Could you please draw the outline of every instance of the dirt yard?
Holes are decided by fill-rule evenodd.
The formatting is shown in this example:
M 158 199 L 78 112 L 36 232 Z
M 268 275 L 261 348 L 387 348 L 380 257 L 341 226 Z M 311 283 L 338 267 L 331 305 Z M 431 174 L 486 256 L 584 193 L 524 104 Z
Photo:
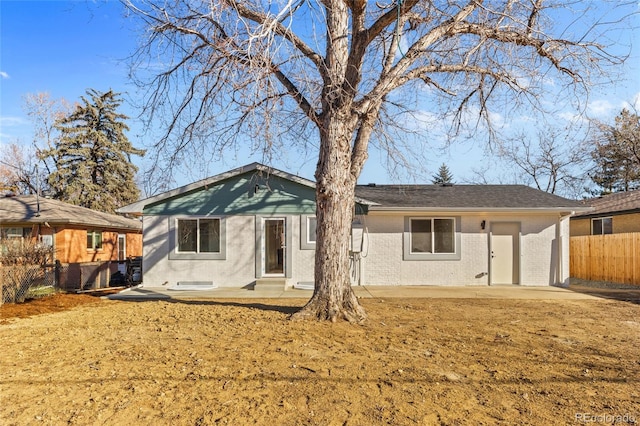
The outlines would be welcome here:
M 301 300 L 219 300 L 172 302 L 161 301 L 139 302 L 111 301 L 79 295 L 61 295 L 20 306 L 0 306 L 0 419 L 2 424 L 157 425 L 256 424 L 285 425 L 392 425 L 597 424 L 640 424 L 640 304 L 610 300 L 552 301 L 476 299 L 362 299 L 371 319 L 363 326 L 340 323 L 291 322 L 286 317 L 305 302 Z

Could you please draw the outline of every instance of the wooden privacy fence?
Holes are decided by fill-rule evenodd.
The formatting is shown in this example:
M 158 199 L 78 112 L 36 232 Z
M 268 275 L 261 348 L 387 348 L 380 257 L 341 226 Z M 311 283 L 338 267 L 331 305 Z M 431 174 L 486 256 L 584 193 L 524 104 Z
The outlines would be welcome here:
M 624 284 L 640 285 L 640 233 L 630 233 L 570 237 L 570 271 L 572 277 L 588 280 L 601 281 L 606 281 Z

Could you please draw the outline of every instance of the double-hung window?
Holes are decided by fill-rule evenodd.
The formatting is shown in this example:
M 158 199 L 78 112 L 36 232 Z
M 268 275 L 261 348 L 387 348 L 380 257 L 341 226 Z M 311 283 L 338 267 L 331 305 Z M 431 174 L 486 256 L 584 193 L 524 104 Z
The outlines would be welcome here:
M 19 239 L 26 238 L 30 237 L 31 233 L 31 228 L 13 227 L 9 228 L 2 228 L 0 232 L 0 238 L 5 239 Z
M 451 217 L 413 217 L 405 219 L 404 256 L 405 260 L 455 260 L 460 259 L 460 246 L 459 218 Z
M 102 249 L 103 243 L 102 232 L 95 230 L 87 230 L 87 250 L 98 250 Z
M 225 219 L 218 217 L 174 217 L 171 221 L 170 229 L 171 243 L 173 248 L 170 252 L 169 259 L 226 259 Z
M 607 217 L 605 218 L 600 218 L 592 219 L 592 235 L 613 234 L 612 217 Z

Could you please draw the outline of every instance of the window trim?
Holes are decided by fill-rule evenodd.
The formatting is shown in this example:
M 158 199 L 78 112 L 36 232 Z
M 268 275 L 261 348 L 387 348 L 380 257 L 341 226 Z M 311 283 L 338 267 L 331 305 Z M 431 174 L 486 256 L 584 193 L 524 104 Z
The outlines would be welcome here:
M 461 216 L 405 216 L 404 221 L 403 246 L 403 260 L 410 261 L 452 260 L 461 260 Z M 449 219 L 454 221 L 454 252 L 450 253 L 415 253 L 411 251 L 412 236 L 411 229 L 412 220 L 427 220 L 432 219 L 432 226 L 434 219 Z
M 179 216 L 171 216 L 169 219 L 169 238 L 170 248 L 168 256 L 170 260 L 226 260 L 226 218 L 219 216 L 195 216 L 181 215 Z M 196 243 L 196 250 L 199 250 L 199 221 L 202 219 L 208 220 L 215 219 L 219 220 L 220 244 L 220 252 L 178 252 L 178 221 L 183 220 L 198 220 L 197 229 L 198 235 Z
M 613 234 L 613 217 L 611 216 L 607 216 L 603 217 L 593 218 L 591 220 L 591 235 L 608 235 Z M 611 232 L 609 233 L 602 232 L 598 234 L 594 233 L 594 222 L 596 221 L 600 221 L 601 223 L 600 227 L 602 231 L 604 231 L 604 227 L 602 223 L 603 219 L 604 220 L 608 218 L 611 222 Z
M 3 239 L 12 240 L 23 239 L 31 237 L 32 232 L 32 228 L 28 227 L 12 226 L 5 226 L 0 229 L 0 238 Z M 19 230 L 19 233 L 15 234 L 8 233 L 13 230 Z
M 300 246 L 301 250 L 314 250 L 316 247 L 316 240 L 311 241 L 309 237 L 310 237 L 309 227 L 311 219 L 316 219 L 316 215 L 300 215 Z M 316 225 L 317 227 L 317 220 Z

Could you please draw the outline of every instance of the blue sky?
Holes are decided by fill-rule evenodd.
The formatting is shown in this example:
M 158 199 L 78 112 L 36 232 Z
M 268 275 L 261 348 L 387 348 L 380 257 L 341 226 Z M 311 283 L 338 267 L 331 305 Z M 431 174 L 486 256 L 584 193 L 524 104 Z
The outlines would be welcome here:
M 0 0 L 0 144 L 15 142 L 29 144 L 33 138 L 31 125 L 22 108 L 24 95 L 48 91 L 53 99 L 64 98 L 73 103 L 90 88 L 102 91 L 112 90 L 126 94 L 125 98 L 135 92 L 127 77 L 126 59 L 136 47 L 136 35 L 123 15 L 122 6 L 117 1 L 14 1 Z M 624 73 L 628 78 L 594 90 L 589 105 L 592 114 L 603 119 L 612 118 L 626 102 L 633 102 L 640 93 L 640 36 L 627 34 L 625 41 L 634 45 Z M 483 145 L 463 142 L 443 151 L 433 148 L 434 154 L 423 177 L 426 183 L 442 163 L 447 163 L 457 182 L 469 177 L 470 167 L 483 161 Z M 136 118 L 137 112 L 128 102 L 119 111 L 131 117 L 129 138 L 136 147 L 144 147 L 153 143 L 150 136 L 142 135 Z M 390 182 L 379 155 L 373 152 L 360 181 L 385 183 Z M 315 159 L 304 161 L 293 158 L 272 165 L 312 179 L 315 165 Z M 206 172 L 210 175 L 260 159 L 240 156 L 210 166 Z M 186 184 L 189 180 L 204 177 L 191 175 L 182 177 L 178 184 Z

